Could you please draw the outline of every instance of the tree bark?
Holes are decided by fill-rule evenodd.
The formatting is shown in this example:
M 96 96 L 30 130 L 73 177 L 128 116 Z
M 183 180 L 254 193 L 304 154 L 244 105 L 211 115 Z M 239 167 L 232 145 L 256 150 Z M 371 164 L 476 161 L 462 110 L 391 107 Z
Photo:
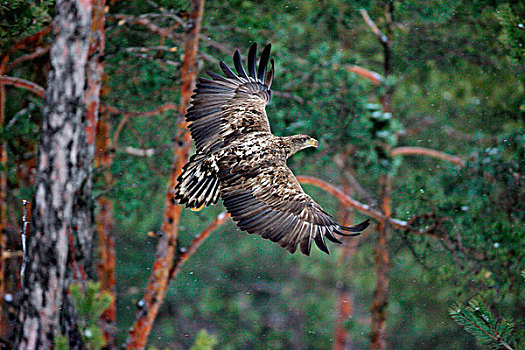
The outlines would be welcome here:
M 87 174 L 79 169 L 84 155 L 80 146 L 81 138 L 85 132 L 83 121 L 84 114 L 86 66 L 89 46 L 91 18 L 91 2 L 84 0 L 57 0 L 56 5 L 56 17 L 54 25 L 54 36 L 50 54 L 51 66 L 44 100 L 43 119 L 40 139 L 36 182 L 28 250 L 24 258 L 27 263 L 27 270 L 24 277 L 21 305 L 19 316 L 20 327 L 17 339 L 17 349 L 48 349 L 53 348 L 57 330 L 65 283 L 66 264 L 69 251 L 68 236 L 72 231 L 73 208 L 78 192 L 86 180 Z
M 94 234 L 93 224 L 94 206 L 92 195 L 92 173 L 95 149 L 96 129 L 99 110 L 103 68 L 102 59 L 104 52 L 104 14 L 105 0 L 91 0 L 92 6 L 92 16 L 88 57 L 86 68 L 86 82 L 84 99 L 85 107 L 85 116 L 82 127 L 85 131 L 80 134 L 79 143 L 79 154 L 81 154 L 78 165 L 79 176 L 83 179 L 77 194 L 73 209 L 72 229 L 69 234 L 70 250 L 66 273 L 66 278 L 64 294 L 64 305 L 61 320 L 62 332 L 68 337 L 70 349 L 83 349 L 83 342 L 76 323 L 77 313 L 67 289 L 71 282 L 77 281 L 85 289 L 91 268 L 92 245 Z
M 116 326 L 116 311 L 115 256 L 115 245 L 113 233 L 113 200 L 105 196 L 101 196 L 97 199 L 98 211 L 96 222 L 99 250 L 99 260 L 97 270 L 101 288 L 101 292 L 109 293 L 113 298 L 111 305 L 104 312 L 101 316 L 99 321 L 108 349 L 115 349 L 114 341 Z M 113 161 L 113 153 L 111 152 L 110 129 L 109 117 L 105 115 L 98 121 L 97 132 L 97 151 L 95 155 L 95 166 L 103 171 L 104 182 L 106 186 L 110 187 L 113 181 L 111 172 L 109 168 Z

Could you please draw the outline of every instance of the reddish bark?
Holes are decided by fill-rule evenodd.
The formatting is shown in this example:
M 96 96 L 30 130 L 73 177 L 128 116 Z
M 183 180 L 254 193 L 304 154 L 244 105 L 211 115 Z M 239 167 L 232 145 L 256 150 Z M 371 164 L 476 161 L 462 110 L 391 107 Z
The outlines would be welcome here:
M 375 254 L 376 274 L 376 287 L 374 293 L 373 304 L 371 310 L 372 319 L 371 326 L 371 340 L 370 349 L 386 349 L 385 331 L 386 325 L 386 314 L 388 303 L 389 272 L 390 266 L 389 255 L 388 251 L 392 226 L 388 219 L 392 216 L 391 204 L 392 182 L 392 175 L 388 174 L 380 176 L 381 200 L 381 208 L 385 216 L 385 218 L 379 222 L 378 229 L 378 235 Z
M 155 318 L 162 303 L 170 281 L 170 271 L 172 270 L 177 249 L 178 227 L 182 208 L 176 204 L 173 190 L 176 184 L 176 180 L 182 171 L 182 167 L 186 163 L 191 144 L 189 132 L 184 117 L 194 88 L 197 71 L 196 59 L 204 5 L 204 0 L 192 0 L 185 46 L 183 67 L 182 72 L 180 111 L 180 118 L 176 138 L 178 142 L 174 149 L 174 161 L 172 165 L 168 187 L 162 225 L 162 234 L 159 238 L 154 265 L 148 283 L 145 295 L 126 344 L 127 349 L 141 349 L 145 347 L 147 339 Z
M 68 233 L 72 230 L 73 208 L 79 184 L 85 183 L 85 176 L 79 169 L 79 159 L 83 156 L 78 145 L 79 139 L 84 132 L 82 123 L 86 66 L 89 46 L 89 29 L 91 21 L 91 3 L 84 0 L 58 0 L 56 3 L 55 34 L 50 53 L 51 67 L 44 102 L 43 119 L 39 144 L 39 155 L 31 224 L 31 234 L 28 244 L 27 261 L 27 270 L 24 276 L 22 296 L 19 318 L 20 326 L 16 347 L 23 349 L 49 349 L 53 347 L 58 327 L 59 312 L 63 305 L 63 292 L 65 288 L 66 263 L 68 255 Z
M 345 287 L 343 284 L 336 289 L 337 306 L 337 313 L 335 323 L 335 335 L 334 339 L 333 350 L 344 350 L 350 348 L 349 345 L 350 342 L 346 327 L 346 321 L 350 318 L 354 311 L 352 295 Z
M 372 82 L 376 85 L 379 85 L 383 83 L 384 79 L 380 74 L 361 67 L 354 65 L 351 66 L 347 68 L 349 71 L 354 73 Z
M 362 237 L 361 235 L 345 241 L 345 245 L 341 249 L 337 265 L 342 267 L 344 274 L 340 280 L 336 283 L 336 296 L 337 302 L 336 306 L 337 312 L 335 322 L 335 332 L 333 347 L 334 350 L 340 350 L 351 349 L 353 345 L 347 330 L 347 323 L 354 311 L 354 296 L 346 281 L 352 280 L 353 272 L 351 264 L 351 260 Z M 338 216 L 341 223 L 346 226 L 352 226 L 349 213 L 349 209 L 340 203 Z M 343 181 L 342 190 L 348 195 L 355 191 L 351 185 L 342 176 Z M 345 168 L 344 163 L 342 168 Z
M 115 254 L 115 245 L 113 233 L 113 201 L 109 198 L 105 196 L 100 196 L 97 200 L 98 211 L 96 219 L 99 249 L 99 260 L 97 270 L 101 288 L 101 292 L 105 292 L 112 296 L 112 302 L 108 309 L 101 315 L 100 324 L 108 348 L 115 348 L 114 341 L 116 326 L 116 311 Z M 113 161 L 110 138 L 110 124 L 105 116 L 98 121 L 97 130 L 97 151 L 95 155 L 95 167 L 99 169 L 104 169 L 104 181 L 107 186 L 111 186 L 113 180 L 111 172 L 109 169 Z
M 422 155 L 439 159 L 452 163 L 461 167 L 465 167 L 465 161 L 459 157 L 435 150 L 421 147 L 397 147 L 391 151 L 392 156 L 401 155 Z

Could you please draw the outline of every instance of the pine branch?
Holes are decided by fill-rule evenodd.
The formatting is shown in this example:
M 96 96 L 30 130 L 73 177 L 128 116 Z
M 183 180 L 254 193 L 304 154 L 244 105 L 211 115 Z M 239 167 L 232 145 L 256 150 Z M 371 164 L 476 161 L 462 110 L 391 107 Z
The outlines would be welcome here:
M 454 305 L 449 309 L 449 313 L 452 318 L 468 332 L 475 336 L 478 341 L 493 348 L 499 348 L 502 346 L 508 350 L 515 350 L 509 343 L 509 337 L 514 327 L 512 323 L 506 320 L 497 321 L 493 314 L 483 305 L 481 301 L 477 299 L 473 299 L 464 307 L 458 304 Z

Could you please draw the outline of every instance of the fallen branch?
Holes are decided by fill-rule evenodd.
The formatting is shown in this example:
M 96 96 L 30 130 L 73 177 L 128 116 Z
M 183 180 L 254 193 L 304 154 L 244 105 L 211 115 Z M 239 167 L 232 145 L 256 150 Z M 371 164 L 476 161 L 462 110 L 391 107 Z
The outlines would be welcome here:
M 405 155 L 422 155 L 440 159 L 446 161 L 450 162 L 461 167 L 465 167 L 465 161 L 459 157 L 435 150 L 421 147 L 397 147 L 391 151 L 392 156 Z
M 44 96 L 44 88 L 37 84 L 27 80 L 19 78 L 7 76 L 0 76 L 0 85 L 10 85 L 28 90 L 36 95 L 41 98 L 45 97 Z

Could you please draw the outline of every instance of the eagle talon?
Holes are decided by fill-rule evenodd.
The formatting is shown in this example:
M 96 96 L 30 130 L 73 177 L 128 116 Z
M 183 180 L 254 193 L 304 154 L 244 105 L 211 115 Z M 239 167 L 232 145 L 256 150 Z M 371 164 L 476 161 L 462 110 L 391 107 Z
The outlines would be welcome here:
M 204 202 L 200 207 L 190 207 L 189 209 L 192 211 L 197 212 L 202 210 L 205 206 Z

